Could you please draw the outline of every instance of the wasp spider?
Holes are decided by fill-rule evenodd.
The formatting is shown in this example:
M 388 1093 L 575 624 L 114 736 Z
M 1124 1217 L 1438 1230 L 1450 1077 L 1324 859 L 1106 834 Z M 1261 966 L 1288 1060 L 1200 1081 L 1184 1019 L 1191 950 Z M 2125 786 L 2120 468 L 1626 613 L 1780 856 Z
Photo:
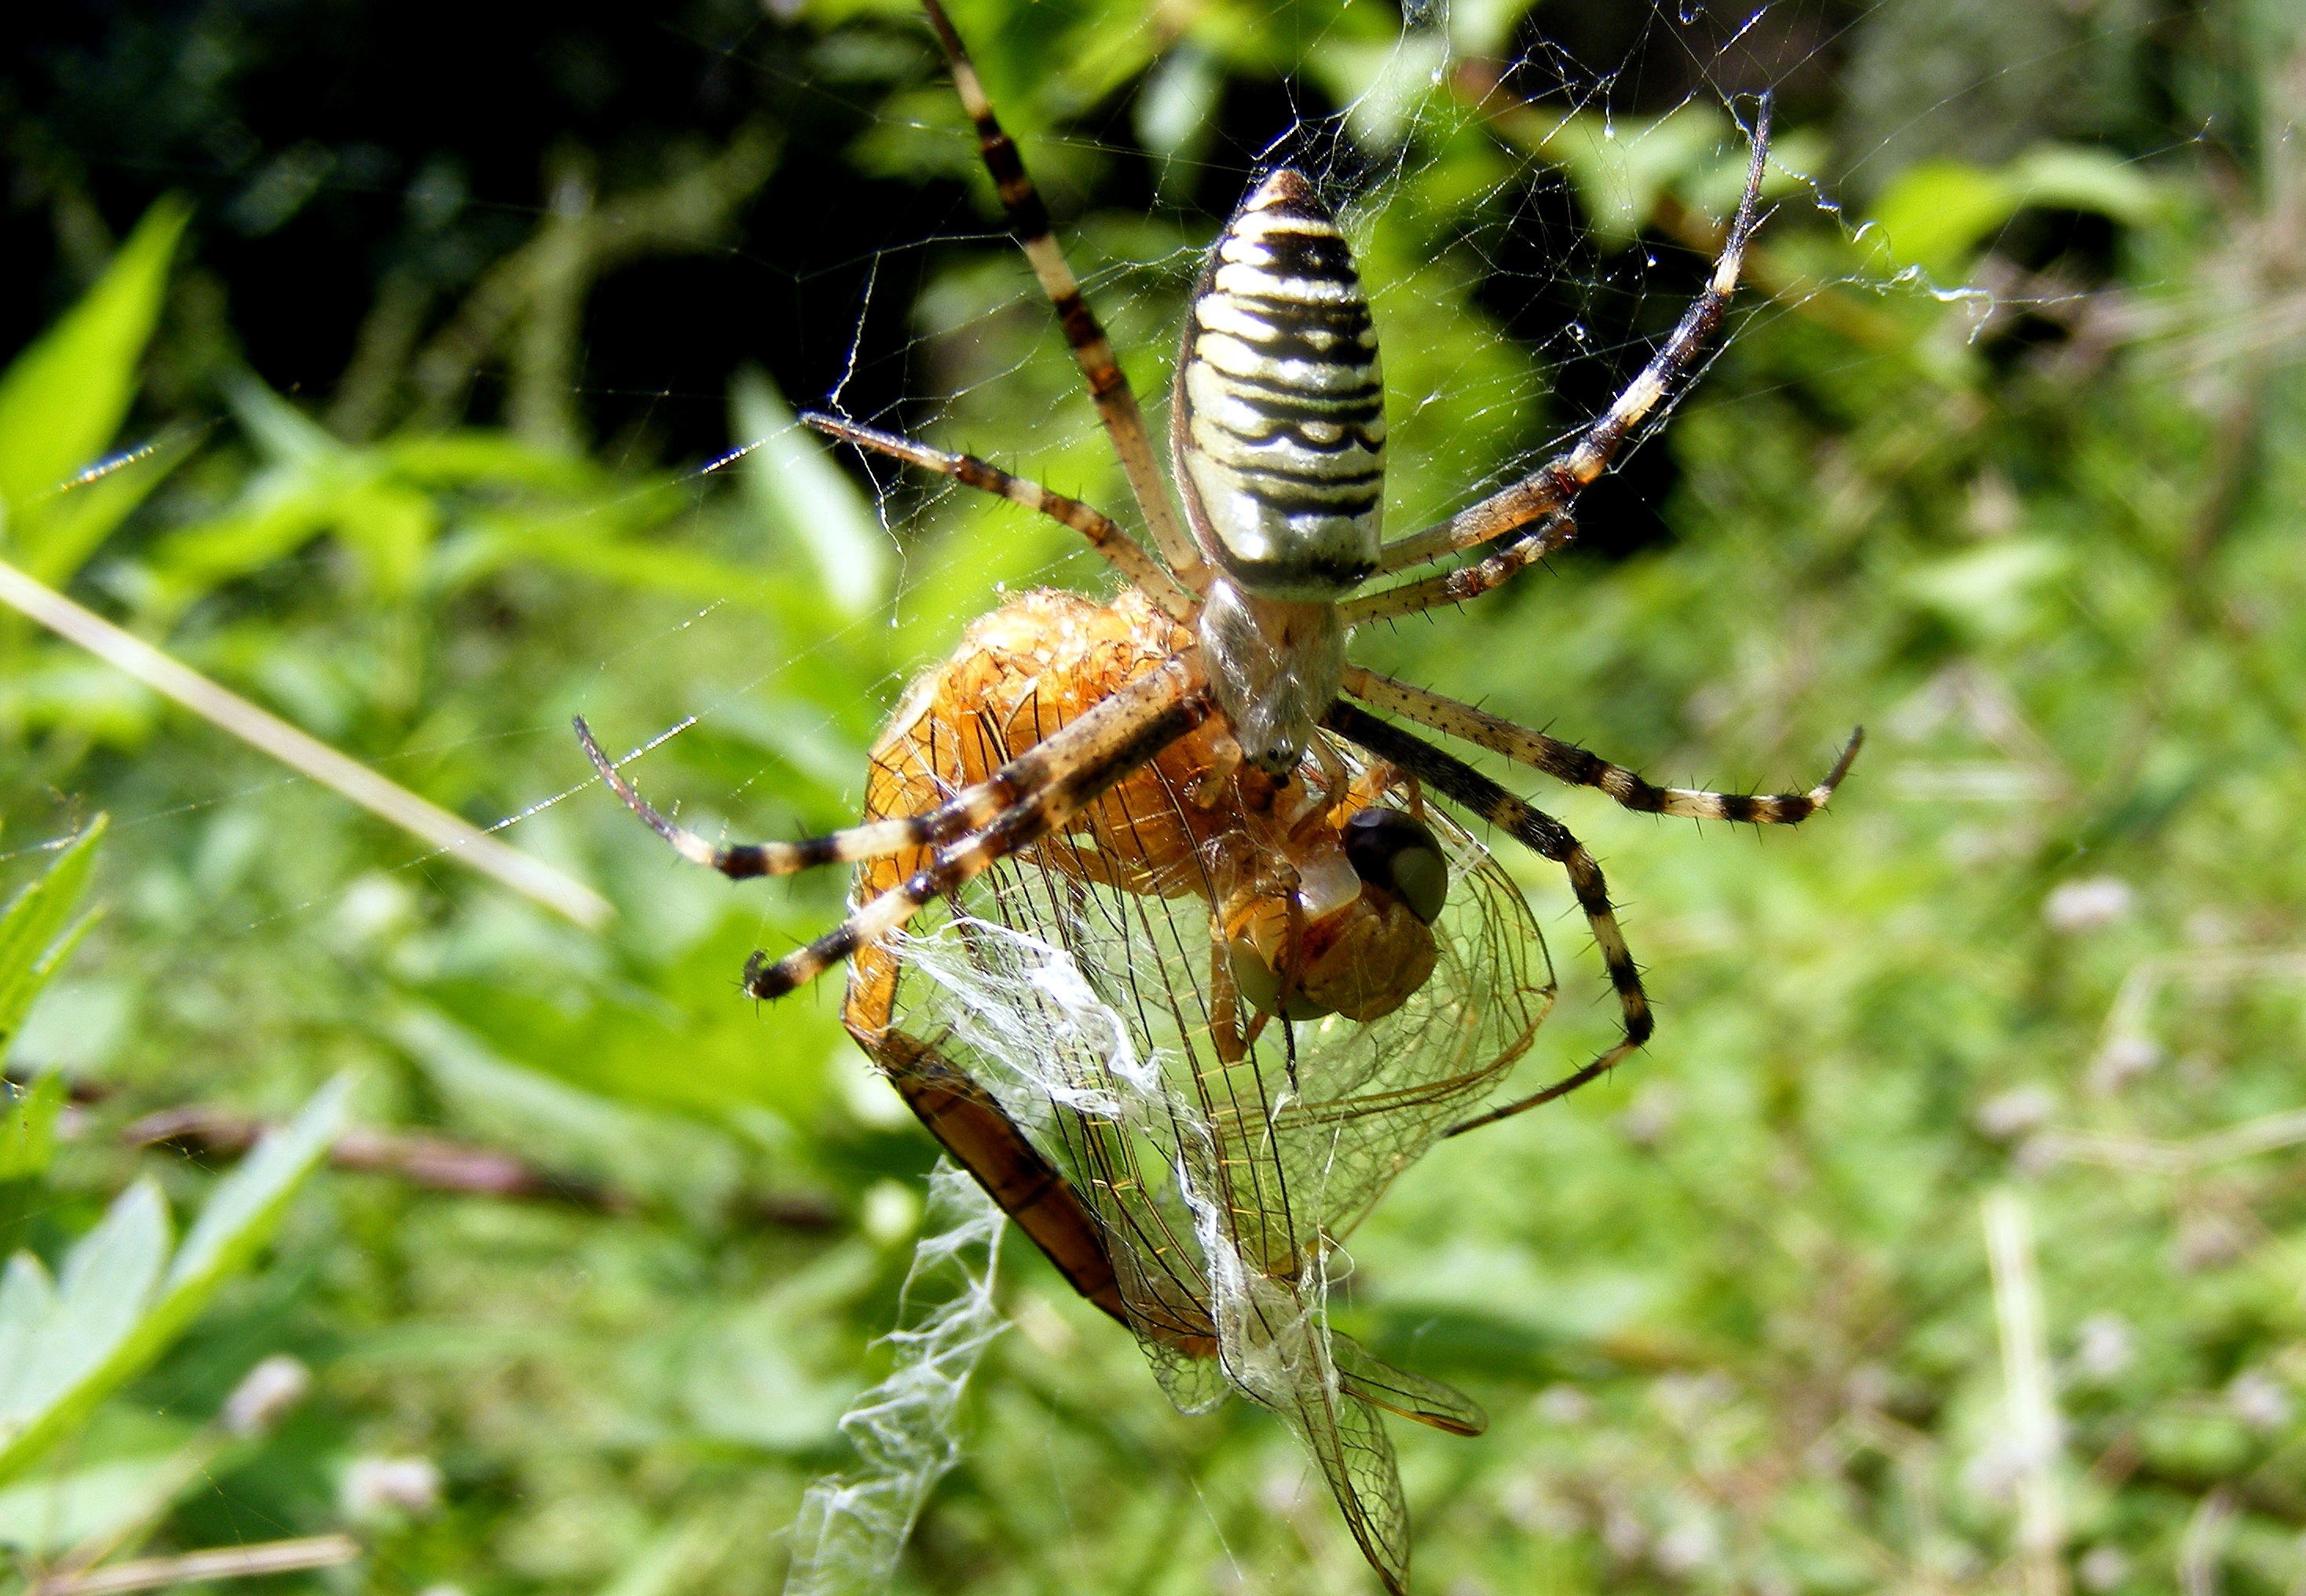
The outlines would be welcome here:
M 1148 542 L 1140 544 L 1105 513 L 987 464 L 819 414 L 803 418 L 822 431 L 1024 505 L 1082 533 L 1128 584 L 1101 615 L 1112 646 L 1072 653 L 1071 672 L 1033 676 L 1030 693 L 1069 701 L 1066 712 L 1004 727 L 1008 757 L 920 809 L 803 841 L 716 846 L 671 823 L 642 800 L 578 722 L 585 748 L 609 785 L 684 856 L 734 877 L 795 873 L 822 865 L 903 858 L 911 866 L 827 935 L 775 960 L 756 952 L 744 975 L 749 994 L 774 999 L 883 943 L 919 910 L 1010 856 L 1080 827 L 1097 798 L 1191 736 L 1213 746 L 1192 796 L 1208 811 L 1335 809 L 1347 781 L 1330 737 L 1358 747 L 1561 866 L 1594 936 L 1622 1012 L 1618 1042 L 1554 1084 L 1466 1119 L 1457 1131 L 1531 1109 L 1605 1072 L 1652 1035 L 1652 1014 L 1599 866 L 1566 826 L 1397 721 L 1465 740 L 1644 813 L 1792 824 L 1824 807 L 1857 754 L 1859 735 L 1808 792 L 1759 797 L 1661 787 L 1576 746 L 1348 662 L 1345 643 L 1356 626 L 1472 600 L 1571 542 L 1576 502 L 1635 431 L 1684 386 L 1731 299 L 1755 224 L 1767 147 L 1769 101 L 1756 121 L 1747 183 L 1709 282 L 1647 364 L 1566 452 L 1443 522 L 1387 542 L 1379 534 L 1387 431 L 1377 335 L 1346 241 L 1307 175 L 1284 166 L 1253 187 L 1212 249 L 1191 300 L 1172 397 L 1171 477 L 1165 482 L 1139 402 L 1053 235 L 1047 213 L 938 0 L 923 0 L 1014 234 L 1054 308 L 1124 471 Z M 1379 1012 L 1399 992 L 1319 1001 L 1313 950 L 1338 945 L 1324 922 L 1381 905 L 1388 930 L 1358 945 L 1368 969 L 1417 970 L 1418 878 L 1432 880 L 1439 850 L 1410 818 L 1352 854 L 1340 831 L 1330 858 L 1292 865 L 1336 890 L 1293 893 L 1279 933 L 1251 943 L 1243 988 L 1286 1013 Z M 1015 709 L 1016 670 L 988 666 L 984 635 L 1052 625 L 1047 595 L 1029 595 L 981 621 L 958 654 L 916 687 L 893 725 L 910 728 L 932 701 L 960 717 L 986 711 L 1005 681 Z M 1482 557 L 1386 586 L 1371 582 L 1477 550 Z

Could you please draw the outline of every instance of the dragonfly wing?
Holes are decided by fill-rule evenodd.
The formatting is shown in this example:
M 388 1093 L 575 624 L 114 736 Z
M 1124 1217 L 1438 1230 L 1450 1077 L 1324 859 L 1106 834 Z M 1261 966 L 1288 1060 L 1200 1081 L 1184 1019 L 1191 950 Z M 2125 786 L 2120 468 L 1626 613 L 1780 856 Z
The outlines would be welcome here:
M 1394 1451 L 1377 1409 L 1350 1396 L 1326 1392 L 1289 1413 L 1328 1482 L 1349 1531 L 1392 1596 L 1407 1596 L 1411 1545 L 1408 1515 Z
M 1337 1342 L 1321 1323 L 1319 1275 L 1311 1276 L 1311 1301 L 1301 1284 L 1237 1273 L 1232 1288 L 1214 1292 L 1226 1371 L 1240 1391 L 1281 1417 L 1308 1450 L 1328 1483 L 1351 1533 L 1389 1591 L 1399 1596 L 1407 1589 L 1410 1542 L 1407 1513 L 1393 1448 L 1377 1409 L 1349 1392 L 1332 1357 Z
M 1434 809 L 1427 815 L 1451 863 L 1452 892 L 1437 922 L 1434 975 L 1395 1011 L 1371 1021 L 1255 1022 L 1226 977 L 1223 879 L 1262 844 L 1154 770 L 1106 792 L 1086 821 L 1001 861 L 886 941 L 886 969 L 859 962 L 857 1010 L 869 1036 L 918 1038 L 911 1069 L 892 1069 L 915 1105 L 1090 1300 L 1130 1323 L 1171 1399 L 1192 1412 L 1237 1392 L 1280 1416 L 1313 1455 L 1360 1547 L 1392 1592 L 1405 1588 L 1410 1547 L 1403 1492 L 1379 1409 L 1467 1435 L 1485 1427 L 1479 1407 L 1448 1387 L 1391 1368 L 1325 1329 L 1326 1256 L 1394 1179 L 1514 1068 L 1551 1000 L 1551 969 L 1522 893 L 1472 838 Z M 949 1084 L 924 1067 L 930 1054 L 960 1080 Z
M 1332 1331 L 1332 1351 L 1341 1389 L 1362 1402 L 1394 1414 L 1455 1434 L 1477 1437 L 1488 1428 L 1487 1414 L 1476 1402 L 1447 1384 L 1389 1365 L 1350 1338 Z

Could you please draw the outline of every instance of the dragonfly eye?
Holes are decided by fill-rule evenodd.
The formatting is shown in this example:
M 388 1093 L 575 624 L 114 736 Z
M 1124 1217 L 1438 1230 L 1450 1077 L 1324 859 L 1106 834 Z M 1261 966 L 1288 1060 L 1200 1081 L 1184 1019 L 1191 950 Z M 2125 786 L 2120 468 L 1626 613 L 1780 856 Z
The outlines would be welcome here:
M 1436 838 L 1429 829 L 1403 810 L 1371 806 L 1354 814 L 1345 824 L 1343 841 L 1347 858 L 1362 882 L 1391 894 L 1425 924 L 1436 921 L 1447 900 L 1448 864 Z

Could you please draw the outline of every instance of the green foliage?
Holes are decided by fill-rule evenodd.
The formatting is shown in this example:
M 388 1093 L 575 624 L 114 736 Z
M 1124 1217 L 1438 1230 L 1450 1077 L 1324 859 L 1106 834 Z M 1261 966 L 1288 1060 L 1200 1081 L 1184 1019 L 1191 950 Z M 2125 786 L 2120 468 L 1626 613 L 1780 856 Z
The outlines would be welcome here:
M 1917 267 L 1938 281 L 1955 282 L 1965 274 L 1977 249 L 2026 207 L 2038 207 L 2095 213 L 2132 226 L 2149 222 L 2157 206 L 2153 184 L 2133 167 L 2100 150 L 2044 144 L 2028 151 L 2004 166 L 1990 169 L 1953 162 L 1932 162 L 1910 167 L 1883 191 L 1870 219 L 1881 229 L 1883 252 L 1898 265 Z
M 173 199 L 156 205 L 122 247 L 102 277 L 63 319 L 0 373 L 0 510 L 10 559 L 50 583 L 66 577 L 157 482 L 161 467 L 141 463 L 90 485 L 90 491 L 65 494 L 68 481 L 94 462 L 118 432 L 136 392 L 138 366 L 157 322 L 171 258 L 190 216 L 190 207 Z
M 303 1180 L 322 1159 L 341 1130 L 350 1082 L 341 1078 L 324 1088 L 285 1129 L 266 1139 L 242 1167 L 218 1187 L 184 1242 L 171 1252 L 167 1203 L 154 1182 L 139 1182 L 116 1199 L 98 1225 L 74 1245 L 53 1279 L 37 1256 L 15 1253 L 0 1276 L 0 1485 L 21 1475 L 110 1394 L 167 1350 L 228 1277 L 244 1268 L 269 1238 Z
M 86 887 L 107 824 L 101 816 L 63 849 L 47 872 L 21 890 L 0 913 L 0 1056 L 4 1058 L 34 1000 L 94 922 L 93 915 L 73 920 L 73 913 Z
M 45 1172 L 54 1156 L 56 1124 L 66 1097 L 63 1077 L 51 1072 L 23 1090 L 10 1086 L 4 1120 L 0 1120 L 0 1181 L 19 1180 Z
M 2067 1576 L 2097 1591 L 2291 1588 L 2306 1529 L 2306 1360 L 2297 1260 L 2306 395 L 2296 365 L 2295 43 L 2270 9 L 2225 14 L 2099 122 L 2067 103 L 1907 131 L 1907 66 L 1934 39 L 2005 110 L 2071 70 L 1994 41 L 2119 33 L 2099 13 L 2054 4 L 1875 7 L 1856 27 L 1838 111 L 1788 90 L 1769 191 L 1773 205 L 1722 354 L 1636 469 L 1668 484 L 1660 539 L 1623 559 L 1575 550 L 1462 612 L 1356 639 L 1357 658 L 1644 766 L 1653 776 L 1775 789 L 1812 781 L 1852 722 L 1869 743 L 1834 809 L 1811 828 L 1756 840 L 1618 812 L 1498 766 L 1603 861 L 1658 1003 L 1661 1028 L 1614 1080 L 1525 1119 L 1444 1145 L 1353 1236 L 1339 1325 L 1389 1361 L 1466 1387 L 1495 1423 L 1477 1442 L 1398 1428 L 1423 1590 L 1987 1590 L 2008 1587 L 2021 1485 L 2058 1504 Z M 158 210 L 60 325 L 0 381 L 30 431 L 0 425 L 10 558 L 392 775 L 600 884 L 620 910 L 594 938 L 465 878 L 63 649 L 0 626 L 0 807 L 26 875 L 55 859 L 0 921 L 0 1324 L 73 1327 L 66 1363 L 0 1361 L 13 1397 L 0 1533 L 132 1489 L 255 1355 L 293 1345 L 318 1371 L 311 1413 L 184 1496 L 157 1532 L 176 1549 L 361 1520 L 380 1590 L 772 1589 L 811 1477 L 842 1464 L 836 1420 L 886 1369 L 927 1143 L 861 1069 L 827 987 L 762 1011 L 737 994 L 754 949 L 824 928 L 843 883 L 730 883 L 674 859 L 598 789 L 565 729 L 581 710 L 613 753 L 683 727 L 627 770 L 707 838 L 790 835 L 850 818 L 867 747 L 902 682 L 1008 590 L 1048 582 L 1102 591 L 1080 540 L 1011 504 L 884 476 L 881 502 L 747 371 L 726 394 L 738 463 L 706 475 L 652 465 L 645 436 L 586 456 L 526 442 L 483 415 L 397 431 L 324 425 L 312 397 L 241 374 L 131 403 L 181 224 Z M 1228 157 L 1215 111 L 1273 91 L 1360 98 L 1338 168 L 1370 196 L 1346 207 L 1377 305 L 1397 461 L 1397 531 L 1539 459 L 1583 418 L 1554 387 L 1579 360 L 1618 380 L 1704 273 L 1717 218 L 1745 168 L 1726 117 L 1476 114 L 1388 7 L 978 4 L 958 13 L 1049 192 L 1067 251 L 1147 394 L 1165 391 L 1178 308 L 1217 219 L 1200 163 Z M 1181 1418 L 1125 1336 L 1013 1248 L 1001 1302 L 1018 1329 L 990 1353 L 963 1412 L 969 1455 L 931 1499 L 899 1587 L 914 1591 L 1350 1591 L 1365 1575 L 1285 1436 L 1240 1407 Z M 920 186 L 918 214 L 806 218 L 859 253 L 940 233 L 907 306 L 918 424 L 961 447 L 1119 511 L 1124 496 L 1061 338 L 989 220 L 981 238 L 936 183 L 992 200 L 909 4 L 807 6 L 790 67 L 874 113 L 839 134 L 804 123 L 781 147 Z M 2011 1451 L 2008 1284 L 1989 1270 L 1983 1211 L 2000 1191 L 2028 1221 L 2061 1442 L 2048 1456 Z M 1531 1074 L 1591 1056 L 1612 1015 L 1558 871 L 1512 858 L 1554 944 L 1565 994 Z M 189 1105 L 269 1122 L 313 1104 L 237 1174 L 141 1146 L 142 1115 Z M 361 1164 L 311 1187 L 255 1269 L 248 1251 L 348 1108 L 320 1084 L 358 1066 Z M 360 1506 L 355 1461 L 421 1455 L 445 1476 L 438 1507 Z M 421 1135 L 535 1178 L 508 1199 L 444 1179 Z M 1516 4 L 1450 8 L 1460 47 L 1498 49 L 1517 35 Z M 98 869 L 89 812 L 120 816 L 100 866 L 107 917 L 75 920 L 79 883 Z M 2131 136 L 2166 104 L 2232 143 Z M 165 445 L 56 494 L 121 436 Z M 207 1199 L 193 1239 L 173 1253 L 162 1200 Z M 1605 346 L 1579 353 L 1558 322 L 1584 316 Z

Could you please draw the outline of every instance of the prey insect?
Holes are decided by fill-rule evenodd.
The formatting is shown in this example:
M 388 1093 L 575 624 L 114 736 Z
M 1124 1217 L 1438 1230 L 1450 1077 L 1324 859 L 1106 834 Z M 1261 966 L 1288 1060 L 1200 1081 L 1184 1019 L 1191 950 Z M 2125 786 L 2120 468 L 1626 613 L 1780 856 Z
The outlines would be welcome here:
M 1309 177 L 1284 166 L 1256 183 L 1211 251 L 1191 299 L 1175 374 L 1167 482 L 1132 391 L 1052 235 L 1045 209 L 937 0 L 923 0 L 1014 233 L 1055 309 L 1130 483 L 1145 543 L 1100 511 L 978 460 L 821 414 L 805 418 L 823 431 L 1026 506 L 1081 533 L 1124 580 L 1114 601 L 1030 593 L 976 622 L 953 656 L 913 686 L 875 747 L 863 824 L 803 842 L 713 845 L 654 811 L 578 723 L 585 747 L 611 788 L 685 857 L 736 878 L 855 864 L 853 912 L 833 932 L 776 960 L 755 954 L 745 988 L 772 999 L 850 961 L 845 1022 L 924 1122 L 1084 1295 L 1134 1328 L 1181 1406 L 1237 1390 L 1277 1411 L 1310 1447 L 1364 1553 L 1394 1591 L 1407 1585 L 1407 1519 L 1378 1409 L 1473 1433 L 1480 1411 L 1448 1387 L 1387 1367 L 1328 1330 L 1321 1310 L 1329 1252 L 1397 1173 L 1439 1139 L 1546 1103 L 1612 1068 L 1652 1034 L 1650 1007 L 1597 865 L 1566 827 L 1399 721 L 1467 741 L 1644 813 L 1796 824 L 1827 805 L 1859 741 L 1807 792 L 1759 798 L 1658 787 L 1578 747 L 1348 662 L 1354 627 L 1478 597 L 1571 541 L 1576 497 L 1689 379 L 1730 302 L 1754 226 L 1768 141 L 1764 100 L 1745 191 L 1708 284 L 1644 368 L 1564 454 L 1440 524 L 1387 542 L 1380 531 L 1387 429 L 1376 331 L 1347 244 Z M 1529 1046 L 1553 993 L 1542 943 L 1517 891 L 1433 798 L 1441 797 L 1562 866 L 1604 960 L 1622 1022 L 1617 1042 L 1550 1085 L 1482 1108 Z
M 998 863 L 895 937 L 856 955 L 844 1018 L 942 1141 L 962 1156 L 1083 1295 L 1136 1332 L 1166 1389 L 1189 1412 L 1237 1390 L 1277 1413 L 1309 1448 L 1367 1557 L 1396 1589 L 1408 1580 L 1408 1516 L 1380 1411 L 1469 1436 L 1487 1424 L 1477 1404 L 1442 1383 L 1393 1367 L 1326 1326 L 1329 1255 L 1393 1180 L 1520 1061 L 1554 998 L 1545 947 L 1521 893 L 1474 840 L 1433 808 L 1398 769 L 1337 747 L 1336 801 L 1299 815 L 1293 789 L 1237 772 L 1224 801 L 1195 796 L 1225 756 L 1209 722 L 1102 793 L 1065 832 Z M 1076 707 L 1061 691 L 1145 662 L 1115 636 L 1132 607 L 1045 593 L 970 629 L 971 671 L 900 714 L 875 752 L 867 813 L 900 813 L 1050 735 Z M 915 862 L 900 858 L 867 866 L 859 896 L 897 880 Z M 996 685 L 969 713 L 953 698 L 990 668 Z M 1287 956 L 1293 911 L 1306 920 Z

